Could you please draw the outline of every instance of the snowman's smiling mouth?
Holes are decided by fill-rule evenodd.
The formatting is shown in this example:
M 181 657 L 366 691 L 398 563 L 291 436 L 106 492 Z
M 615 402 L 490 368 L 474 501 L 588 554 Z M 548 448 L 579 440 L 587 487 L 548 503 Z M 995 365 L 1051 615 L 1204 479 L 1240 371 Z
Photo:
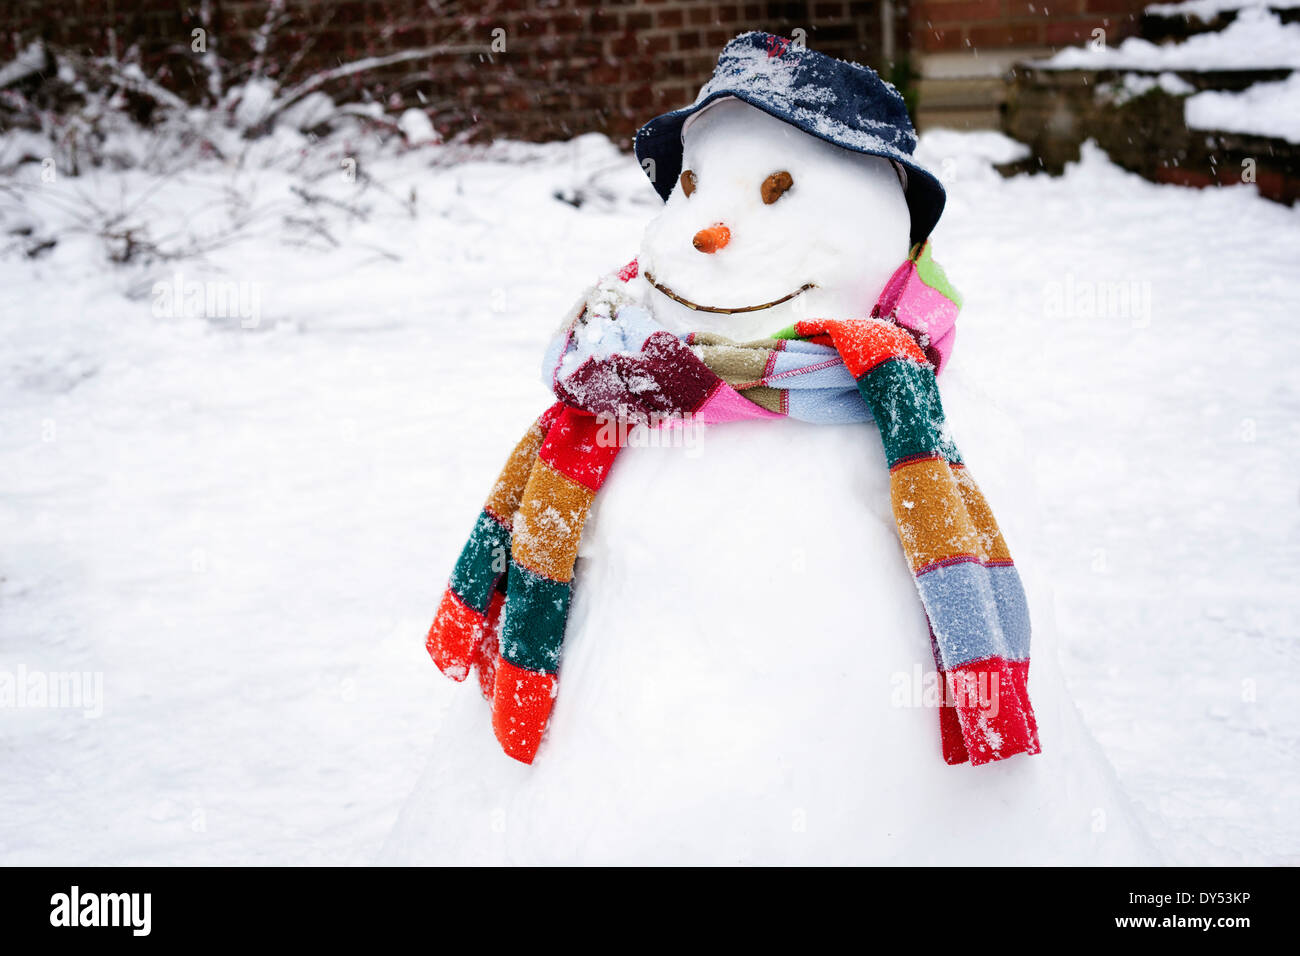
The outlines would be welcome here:
M 644 272 L 645 277 L 652 286 L 667 297 L 693 310 L 712 313 L 733 314 L 755 312 L 775 307 L 796 297 L 808 290 L 815 287 L 815 283 L 806 283 L 798 289 L 780 298 L 762 304 L 733 308 L 727 308 L 702 305 L 691 301 L 681 296 L 666 286 L 661 284 L 648 272 Z

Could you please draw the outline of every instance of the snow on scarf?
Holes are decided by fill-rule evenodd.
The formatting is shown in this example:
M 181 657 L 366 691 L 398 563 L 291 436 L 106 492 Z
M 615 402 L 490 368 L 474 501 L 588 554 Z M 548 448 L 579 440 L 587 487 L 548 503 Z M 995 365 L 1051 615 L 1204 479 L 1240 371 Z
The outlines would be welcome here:
M 1030 628 L 1024 592 L 997 523 L 947 433 L 935 378 L 950 354 L 959 300 L 924 245 L 918 247 L 892 277 L 869 319 L 801 321 L 770 339 L 740 344 L 700 332 L 681 338 L 657 325 L 619 286 L 636 275 L 636 262 L 596 287 L 547 353 L 546 368 L 558 400 L 532 425 L 509 457 L 459 557 L 427 638 L 427 650 L 442 671 L 459 682 L 477 667 L 482 693 L 492 701 L 494 731 L 507 755 L 528 764 L 534 759 L 552 710 L 579 543 L 589 509 L 627 437 L 629 423 L 653 427 L 788 417 L 816 423 L 877 422 L 889 465 L 892 503 L 898 532 L 928 619 L 935 663 L 945 679 L 946 699 L 940 710 L 941 749 L 946 762 L 981 764 L 1040 749 L 1027 689 Z

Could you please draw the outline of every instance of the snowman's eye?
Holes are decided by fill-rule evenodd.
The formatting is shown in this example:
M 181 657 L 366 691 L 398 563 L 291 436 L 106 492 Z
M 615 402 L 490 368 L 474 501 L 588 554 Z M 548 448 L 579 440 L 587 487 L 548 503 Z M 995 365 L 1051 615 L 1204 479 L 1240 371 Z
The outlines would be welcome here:
M 763 202 L 770 205 L 775 202 L 788 190 L 793 186 L 793 179 L 791 174 L 786 171 L 779 171 L 769 176 L 762 184 L 761 191 Z
M 688 169 L 682 172 L 680 179 L 681 186 L 684 193 L 688 198 L 694 191 L 697 184 L 697 178 L 693 171 Z

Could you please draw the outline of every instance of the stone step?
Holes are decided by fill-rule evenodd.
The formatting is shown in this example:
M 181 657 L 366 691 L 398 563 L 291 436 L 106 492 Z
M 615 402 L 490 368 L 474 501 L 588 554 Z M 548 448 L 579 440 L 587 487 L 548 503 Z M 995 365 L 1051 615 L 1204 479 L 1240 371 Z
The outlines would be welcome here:
M 1074 90 L 1090 92 L 1123 82 L 1126 75 L 1148 77 L 1173 75 L 1196 91 L 1209 90 L 1237 92 L 1262 82 L 1273 82 L 1285 79 L 1294 71 L 1288 67 L 1276 67 L 1244 70 L 1240 69 L 1156 70 L 1137 68 L 1112 68 L 1092 70 L 1041 69 L 1030 65 L 1021 65 L 1016 69 L 1011 88 L 1021 90 L 1031 87 L 1041 88 L 1051 97 L 1053 90 Z M 1009 90 L 1004 100 L 1011 98 Z
M 1221 131 L 1188 129 L 1184 117 L 1184 102 L 1190 90 L 1243 90 L 1257 83 L 1285 79 L 1291 70 L 1179 71 L 1175 82 L 1147 73 L 1149 83 L 1135 83 L 1125 75 L 1143 73 L 1129 70 L 1049 70 L 1022 68 L 1016 71 L 1003 112 L 1003 132 L 1031 147 L 1030 159 L 1002 170 L 1006 173 L 1042 170 L 1058 175 L 1068 163 L 1077 161 L 1083 141 L 1094 140 L 1118 165 L 1154 181 L 1199 186 L 1253 181 L 1263 196 L 1290 204 L 1300 198 L 1300 145 L 1284 139 Z
M 1179 163 L 1158 167 L 1155 172 L 1155 181 L 1197 187 L 1254 183 L 1263 197 L 1291 205 L 1300 199 L 1300 145 L 1281 139 L 1233 132 L 1193 130 L 1189 138 L 1187 152 Z
M 939 127 L 962 129 L 996 129 L 1000 122 L 1000 109 L 1006 95 L 1006 82 L 1002 76 L 922 78 L 916 88 L 920 105 L 915 116 L 917 126 L 921 131 Z
M 981 106 L 938 108 L 927 106 L 918 112 L 917 129 L 922 132 L 935 128 L 964 130 L 997 130 L 1001 122 L 1001 113 L 999 108 L 986 105 Z

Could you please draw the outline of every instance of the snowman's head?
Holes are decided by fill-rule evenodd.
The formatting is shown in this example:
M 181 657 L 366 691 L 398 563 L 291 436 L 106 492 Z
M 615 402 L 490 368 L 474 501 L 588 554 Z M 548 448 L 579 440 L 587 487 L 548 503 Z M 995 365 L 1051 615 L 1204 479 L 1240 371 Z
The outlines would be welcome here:
M 911 220 L 898 168 L 887 159 L 850 151 L 808 134 L 738 99 L 721 99 L 691 118 L 683 133 L 682 173 L 661 214 L 647 227 L 638 259 L 642 273 L 652 285 L 651 303 L 658 320 L 678 331 L 713 331 L 741 341 L 764 337 L 798 320 L 816 318 L 862 318 L 868 315 L 889 277 L 908 255 Z

